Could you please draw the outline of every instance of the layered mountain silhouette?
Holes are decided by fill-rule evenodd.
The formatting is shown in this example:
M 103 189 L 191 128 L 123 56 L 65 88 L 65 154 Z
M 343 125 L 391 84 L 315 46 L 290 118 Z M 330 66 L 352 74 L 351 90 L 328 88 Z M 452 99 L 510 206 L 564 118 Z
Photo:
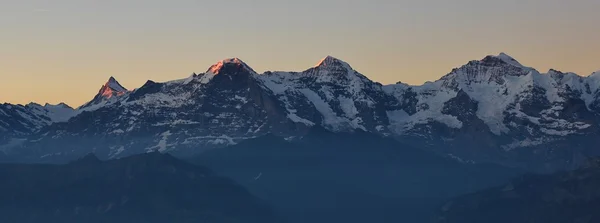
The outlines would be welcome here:
M 600 153 L 595 147 L 600 141 L 600 71 L 586 77 L 554 70 L 543 73 L 523 65 L 509 55 L 503 53 L 468 62 L 436 81 L 417 86 L 402 84 L 383 85 L 369 79 L 342 60 L 329 56 L 313 67 L 301 72 L 266 72 L 260 75 L 238 58 L 225 59 L 209 67 L 206 72 L 192 75 L 187 78 L 161 83 L 150 81 L 130 92 L 111 77 L 92 100 L 61 119 L 52 119 L 48 112 L 36 112 L 36 106 L 0 105 L 0 150 L 15 160 L 34 162 L 63 162 L 93 151 L 101 158 L 116 158 L 152 151 L 168 152 L 183 156 L 190 156 L 207 150 L 236 144 L 245 140 L 268 134 L 286 138 L 301 137 L 316 125 L 334 132 L 364 131 L 383 136 L 395 138 L 411 145 L 446 156 L 476 162 L 492 162 L 539 171 L 574 168 L 588 156 Z
M 65 165 L 54 165 L 0 164 L 0 215 L 3 222 L 46 223 L 113 222 L 117 223 L 142 222 L 224 222 L 238 223 L 255 222 L 282 222 L 270 206 L 252 195 L 245 189 L 227 178 L 217 176 L 207 168 L 190 164 L 167 155 L 154 152 L 110 161 L 101 161 L 93 155 L 88 155 Z
M 313 127 L 304 137 L 289 141 L 285 140 L 272 134 L 244 141 L 234 146 L 206 151 L 190 161 L 209 167 L 217 172 L 233 179 L 245 186 L 254 194 L 264 199 L 275 206 L 279 212 L 288 217 L 290 222 L 408 222 L 421 223 L 430 222 L 431 217 L 439 205 L 452 197 L 503 184 L 521 171 L 494 165 L 483 165 L 466 163 L 456 159 L 446 158 L 402 144 L 394 140 L 363 131 L 351 133 L 335 133 L 320 127 Z
M 491 223 L 512 222 L 516 223 L 535 222 L 560 223 L 565 222 L 575 222 L 588 223 L 600 221 L 600 214 L 598 210 L 600 206 L 600 159 L 594 158 L 589 160 L 585 165 L 577 170 L 549 175 L 526 175 L 515 179 L 511 182 L 502 186 L 463 196 L 452 200 L 443 205 L 434 221 L 441 223 L 487 222 Z

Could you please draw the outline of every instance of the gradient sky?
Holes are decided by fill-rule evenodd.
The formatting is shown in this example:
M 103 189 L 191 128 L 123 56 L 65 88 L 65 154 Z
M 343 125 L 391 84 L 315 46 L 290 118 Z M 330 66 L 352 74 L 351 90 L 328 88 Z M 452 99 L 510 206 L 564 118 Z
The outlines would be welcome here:
M 600 1 L 596 0 L 411 0 L 237 0 L 217 1 L 183 0 L 0 0 L 0 102 L 21 103 L 55 103 L 63 101 L 76 107 L 93 97 L 110 76 L 114 76 L 126 87 L 131 89 L 141 86 L 146 80 L 163 81 L 184 78 L 194 72 L 203 72 L 216 61 L 229 57 L 239 57 L 259 72 L 267 70 L 288 70 L 301 71 L 316 64 L 323 57 L 331 55 L 350 63 L 355 69 L 374 80 L 385 84 L 400 81 L 414 85 L 436 79 L 470 60 L 481 59 L 486 55 L 506 52 L 524 64 L 545 72 L 550 68 L 578 73 L 585 77 L 600 68 Z

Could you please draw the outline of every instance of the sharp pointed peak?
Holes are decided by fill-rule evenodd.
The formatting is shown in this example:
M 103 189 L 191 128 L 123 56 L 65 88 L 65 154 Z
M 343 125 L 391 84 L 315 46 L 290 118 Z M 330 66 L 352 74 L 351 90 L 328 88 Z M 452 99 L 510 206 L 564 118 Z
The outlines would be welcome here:
M 480 61 L 482 62 L 492 64 L 504 63 L 505 64 L 512 65 L 512 66 L 525 68 L 525 66 L 524 66 L 513 57 L 507 54 L 507 53 L 502 52 L 497 55 L 489 55 Z
M 116 96 L 121 96 L 126 94 L 130 91 L 124 87 L 112 76 L 110 76 L 107 82 L 103 85 L 102 86 L 96 95 L 92 100 L 85 104 L 77 108 L 80 109 L 90 107 L 91 105 L 98 104 L 107 99 L 109 99 Z
M 321 61 L 332 60 L 338 60 L 342 61 L 341 60 L 333 56 L 329 55 L 325 56 Z
M 119 83 L 114 76 L 110 76 L 107 82 L 103 85 L 103 89 L 108 88 L 109 88 L 114 91 L 124 93 L 128 91 L 128 90 Z
M 316 66 L 326 66 L 330 65 L 334 63 L 346 63 L 346 62 L 333 56 L 329 55 L 327 55 L 327 56 L 323 58 L 318 62 Z
M 256 74 L 256 72 L 242 60 L 236 57 L 231 57 L 233 58 L 228 58 L 221 60 L 214 64 L 210 66 L 206 73 L 215 74 L 223 73 L 224 69 L 231 69 L 229 68 L 240 69 L 245 70 L 251 73 Z
M 118 83 L 118 82 L 114 76 L 110 76 L 106 82 L 106 84 L 111 83 Z
M 329 55 L 319 61 L 319 63 L 314 67 L 319 68 L 340 67 L 345 68 L 349 70 L 352 70 L 352 67 L 346 62 L 335 57 Z
M 500 52 L 497 56 L 497 57 L 510 59 L 514 60 L 515 59 L 511 56 L 504 52 Z

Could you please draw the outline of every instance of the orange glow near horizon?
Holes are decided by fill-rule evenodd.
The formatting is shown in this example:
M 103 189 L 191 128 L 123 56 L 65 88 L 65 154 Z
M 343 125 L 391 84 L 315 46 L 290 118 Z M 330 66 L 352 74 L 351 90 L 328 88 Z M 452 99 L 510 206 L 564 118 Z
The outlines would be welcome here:
M 3 31 L 0 37 L 0 103 L 5 102 L 24 104 L 31 102 L 56 104 L 63 101 L 74 108 L 92 99 L 110 76 L 115 76 L 122 85 L 129 89 L 140 87 L 148 80 L 160 82 L 185 78 L 194 73 L 201 73 L 221 59 L 238 57 L 259 73 L 266 71 L 303 71 L 327 55 L 346 61 L 356 70 L 373 80 L 385 84 L 401 82 L 416 85 L 437 79 L 469 61 L 505 52 L 524 64 L 544 73 L 551 68 L 586 76 L 600 69 L 600 29 L 596 29 L 600 16 L 600 1 L 479 1 L 471 0 L 391 1 L 377 0 L 350 4 L 342 0 L 312 0 L 289 2 L 262 0 L 252 1 L 234 0 L 213 2 L 148 0 L 141 4 L 130 1 L 90 1 L 68 0 L 54 1 L 29 0 L 0 2 L 0 25 Z M 225 17 L 214 7 L 230 9 Z
M 0 83 L 0 95 L 9 96 L 0 98 L 0 103 L 6 102 L 17 104 L 26 104 L 32 102 L 43 104 L 47 103 L 56 104 L 63 102 L 67 103 L 72 107 L 77 107 L 92 99 L 102 86 L 97 83 L 103 83 L 112 74 L 102 75 L 99 71 L 88 73 L 89 77 L 75 77 L 71 80 L 65 79 L 53 79 L 51 75 L 39 76 L 39 80 L 33 80 L 36 76 L 31 76 L 23 78 L 27 83 L 17 83 L 20 81 L 6 82 Z M 458 63 L 450 66 L 448 61 L 439 61 L 438 64 L 448 64 L 446 68 L 431 67 L 411 68 L 415 71 L 400 68 L 396 70 L 388 68 L 382 72 L 389 73 L 394 73 L 401 71 L 406 74 L 422 74 L 420 75 L 399 75 L 381 76 L 382 69 L 369 68 L 368 63 L 355 63 L 342 58 L 339 58 L 349 63 L 355 69 L 375 81 L 385 84 L 392 84 L 399 81 L 414 85 L 419 85 L 427 81 L 434 81 L 449 72 L 452 68 L 460 66 L 471 60 L 480 60 L 488 54 L 469 59 L 464 59 L 462 63 Z M 138 73 L 145 73 L 149 74 L 146 79 L 141 75 L 122 75 L 122 78 L 116 74 L 117 80 L 123 84 L 126 88 L 134 89 L 139 87 L 148 80 L 152 80 L 160 82 L 184 78 L 193 72 L 187 71 L 188 72 L 180 71 L 178 75 L 161 75 L 161 73 L 154 73 L 144 70 L 149 70 L 152 66 L 142 70 Z M 273 71 L 277 70 L 292 71 L 302 71 L 311 67 L 296 66 L 296 70 L 288 69 L 270 69 Z M 526 66 L 536 67 L 515 57 Z M 103 94 L 113 95 L 109 88 L 110 92 L 104 91 Z M 259 72 L 266 71 L 268 65 L 264 65 L 265 68 Z M 583 75 L 579 73 L 582 76 L 587 76 L 593 72 L 589 72 Z M 540 72 L 545 73 L 547 70 L 538 69 Z M 180 68 L 173 67 L 173 70 L 182 70 Z M 549 66 L 543 66 L 549 69 L 554 68 Z M 213 66 L 207 65 L 210 68 L 218 65 L 218 63 Z M 378 72 L 369 72 L 369 70 L 374 70 Z M 400 64 L 398 63 L 392 63 L 388 65 Z M 61 88 L 54 88 L 59 85 Z M 563 71 L 570 71 L 566 70 L 557 69 Z M 20 92 L 17 94 L 10 94 L 13 93 Z M 541 60 L 539 63 L 544 64 Z M 24 90 L 28 90 L 23 94 Z M 166 70 L 170 68 L 163 68 Z

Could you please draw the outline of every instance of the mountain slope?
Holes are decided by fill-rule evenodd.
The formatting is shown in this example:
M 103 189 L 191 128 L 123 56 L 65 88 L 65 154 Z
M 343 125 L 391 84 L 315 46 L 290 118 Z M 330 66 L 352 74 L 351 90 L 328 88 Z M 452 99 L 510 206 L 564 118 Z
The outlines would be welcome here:
M 66 121 L 75 114 L 75 110 L 67 105 L 63 103 L 56 105 L 46 104 L 43 106 L 38 104 L 32 103 L 25 105 L 14 105 L 6 103 L 0 105 L 0 150 L 4 150 L 21 143 L 24 139 L 43 128 L 46 127 L 55 122 L 64 122 Z
M 171 152 L 182 155 L 198 153 L 206 149 L 234 144 L 243 140 L 270 133 L 285 137 L 295 137 L 303 135 L 311 126 L 320 125 L 336 131 L 352 131 L 358 129 L 389 134 L 386 129 L 387 119 L 386 109 L 394 106 L 396 99 L 384 93 L 380 85 L 353 70 L 347 63 L 332 57 L 326 57 L 317 66 L 300 73 L 277 72 L 260 75 L 238 58 L 227 59 L 214 64 L 204 73 L 165 83 L 148 82 L 136 90 L 109 98 L 109 100 L 95 103 L 103 106 L 83 107 L 79 109 L 80 114 L 67 123 L 59 123 L 39 132 L 25 145 L 28 149 L 13 152 L 26 160 L 35 161 L 41 158 L 67 160 L 91 151 L 80 148 L 91 148 L 103 158 L 114 158 L 149 151 Z M 102 88 L 97 98 L 105 99 Z M 349 85 L 354 86 L 349 92 L 345 88 Z M 105 83 L 103 89 L 110 85 Z
M 170 152 L 184 156 L 196 154 L 208 149 L 232 145 L 250 138 L 270 134 L 288 138 L 304 136 L 311 127 L 320 126 L 335 132 L 365 131 L 384 136 L 392 136 L 404 142 L 447 156 L 477 162 L 492 162 L 542 171 L 573 168 L 587 156 L 600 154 L 594 145 L 600 142 L 600 72 L 584 77 L 552 70 L 542 73 L 523 65 L 509 55 L 502 53 L 469 62 L 436 81 L 417 86 L 403 84 L 383 85 L 372 81 L 345 62 L 329 55 L 315 66 L 301 72 L 266 72 L 260 75 L 238 58 L 225 59 L 209 67 L 206 72 L 192 75 L 184 79 L 160 83 L 151 81 L 132 91 L 127 91 L 112 77 L 102 88 L 94 99 L 77 110 L 76 115 L 67 122 L 52 124 L 46 128 L 28 129 L 27 138 L 21 148 L 6 151 L 9 156 L 28 161 L 45 161 L 67 160 L 94 151 L 102 158 L 115 158 L 150 151 Z M 15 137 L 5 137 L 5 145 Z
M 600 83 L 594 76 L 582 77 L 572 74 L 565 74 L 552 70 L 547 74 L 541 74 L 532 68 L 523 66 L 505 53 L 497 56 L 488 56 L 479 61 L 472 61 L 434 82 L 430 82 L 420 86 L 409 86 L 402 84 L 384 86 L 385 90 L 403 101 L 402 110 L 390 111 L 391 130 L 405 138 L 409 136 L 427 140 L 431 144 L 433 149 L 444 154 L 450 153 L 470 160 L 500 162 L 504 164 L 526 166 L 539 170 L 545 170 L 575 167 L 583 155 L 591 155 L 599 153 L 592 149 L 598 134 L 599 113 L 591 107 L 593 95 L 597 94 Z
M 443 158 L 397 142 L 395 140 L 360 131 L 353 133 L 334 133 L 320 127 L 314 127 L 303 137 L 290 142 L 272 135 L 263 136 L 245 141 L 237 145 L 208 151 L 193 159 L 197 163 L 207 166 L 219 173 L 232 178 L 246 187 L 253 193 L 278 207 L 280 212 L 294 222 L 427 222 L 437 205 L 446 199 L 456 196 L 499 184 L 514 176 L 518 171 L 491 165 L 477 165 L 461 163 L 453 159 Z
M 203 148 L 211 148 L 233 144 L 242 140 L 271 132 L 283 135 L 290 135 L 302 130 L 303 125 L 299 125 L 286 118 L 282 105 L 262 83 L 255 72 L 239 59 L 235 58 L 221 61 L 209 68 L 207 72 L 184 79 L 161 83 L 148 81 L 142 87 L 118 97 L 113 101 L 93 110 L 82 110 L 80 114 L 66 123 L 55 124 L 35 135 L 35 139 L 27 143 L 28 149 L 13 152 L 27 160 L 36 161 L 41 157 L 68 160 L 91 151 L 81 148 L 90 148 L 103 158 L 114 158 L 151 151 L 170 152 L 182 155 L 197 153 Z
M 597 210 L 600 206 L 600 194 L 597 188 L 600 186 L 600 159 L 590 159 L 588 165 L 575 171 L 550 175 L 526 175 L 516 179 L 504 186 L 483 191 L 453 199 L 442 207 L 436 221 L 441 223 L 464 222 L 487 222 L 491 223 L 510 222 L 518 223 L 531 222 L 546 222 L 550 223 L 569 222 L 600 222 L 600 215 Z
M 309 126 L 319 125 L 331 130 L 344 132 L 348 131 L 361 130 L 382 133 L 388 133 L 386 126 L 389 122 L 386 111 L 393 108 L 397 104 L 396 99 L 384 93 L 381 84 L 374 82 L 351 68 L 349 64 L 336 58 L 328 56 L 314 67 L 302 72 L 267 72 L 260 77 L 266 85 L 281 101 L 285 103 L 289 118 L 296 122 L 305 124 Z
M 65 165 L 42 165 L 0 164 L 0 171 L 0 211 L 3 221 L 10 222 L 36 223 L 57 222 L 145 222 L 149 223 L 156 222 L 280 222 L 270 208 L 261 201 L 230 180 L 215 175 L 206 168 L 189 164 L 169 156 L 156 153 L 151 153 L 104 162 L 91 155 Z

